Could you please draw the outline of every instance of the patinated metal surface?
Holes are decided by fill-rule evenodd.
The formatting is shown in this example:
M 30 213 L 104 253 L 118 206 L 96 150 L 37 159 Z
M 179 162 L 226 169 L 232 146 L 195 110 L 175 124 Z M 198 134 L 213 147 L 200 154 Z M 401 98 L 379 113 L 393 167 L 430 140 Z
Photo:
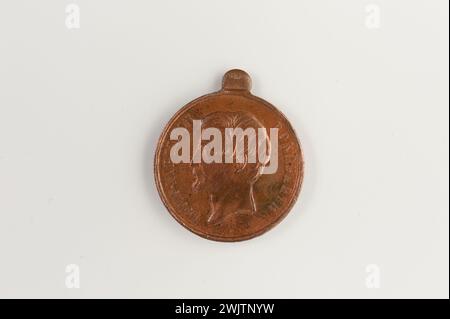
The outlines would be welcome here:
M 224 76 L 221 91 L 203 96 L 189 103 L 177 112 L 166 126 L 159 140 L 155 156 L 154 168 L 156 185 L 163 202 L 174 218 L 187 229 L 205 238 L 220 241 L 238 241 L 252 238 L 265 232 L 282 220 L 293 206 L 299 194 L 303 177 L 303 160 L 301 148 L 295 133 L 287 119 L 271 104 L 251 94 L 251 80 L 248 74 L 241 70 L 230 70 Z M 202 140 L 196 148 L 195 137 L 191 138 L 190 145 L 189 161 L 175 163 L 171 155 L 174 145 L 181 140 L 170 136 L 175 128 L 184 128 L 193 136 L 195 129 L 194 120 L 201 121 L 201 132 L 207 128 L 214 127 L 223 132 L 228 127 L 245 129 L 251 127 L 258 133 L 258 128 L 277 128 L 278 135 L 267 136 L 267 146 L 270 138 L 277 138 L 277 168 L 275 172 L 264 174 L 263 167 L 268 166 L 267 162 L 249 163 L 251 147 L 244 148 L 244 162 L 236 163 L 217 162 L 207 163 L 193 160 L 198 152 L 204 147 L 208 140 Z M 225 151 L 219 155 L 225 158 Z M 275 147 L 271 147 L 274 154 Z

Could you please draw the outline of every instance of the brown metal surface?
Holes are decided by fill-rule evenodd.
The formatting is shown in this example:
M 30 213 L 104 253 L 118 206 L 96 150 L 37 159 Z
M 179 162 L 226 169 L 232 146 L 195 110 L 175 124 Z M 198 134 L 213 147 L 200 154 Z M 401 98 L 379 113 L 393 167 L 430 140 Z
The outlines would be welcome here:
M 189 103 L 177 112 L 166 126 L 159 140 L 155 156 L 154 168 L 156 185 L 164 205 L 178 222 L 191 231 L 205 238 L 220 241 L 237 241 L 249 239 L 262 234 L 274 226 L 284 218 L 295 203 L 299 193 L 303 177 L 303 159 L 300 145 L 293 129 L 287 119 L 271 104 L 251 94 L 251 80 L 248 74 L 240 70 L 230 70 L 224 76 L 221 91 L 203 96 Z M 278 128 L 278 168 L 274 174 L 258 174 L 259 163 L 247 164 L 245 168 L 237 163 L 173 163 L 170 156 L 171 147 L 178 141 L 170 139 L 171 131 L 177 127 L 186 128 L 192 135 L 193 131 L 193 120 L 202 120 L 203 125 L 223 129 L 227 121 L 244 123 L 241 128 L 250 127 Z

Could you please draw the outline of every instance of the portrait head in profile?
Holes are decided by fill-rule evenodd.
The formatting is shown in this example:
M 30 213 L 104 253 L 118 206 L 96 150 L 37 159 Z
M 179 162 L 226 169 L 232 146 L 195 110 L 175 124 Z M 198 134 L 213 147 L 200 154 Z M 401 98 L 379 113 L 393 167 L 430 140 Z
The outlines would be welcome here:
M 191 163 L 192 172 L 194 177 L 192 188 L 194 192 L 201 190 L 207 192 L 209 197 L 209 209 L 206 221 L 211 224 L 220 224 L 228 219 L 241 214 L 251 215 L 257 212 L 257 204 L 254 197 L 253 190 L 254 185 L 261 175 L 264 164 L 257 160 L 248 160 L 257 158 L 258 141 L 254 147 L 248 147 L 251 143 L 246 135 L 227 136 L 233 142 L 231 148 L 223 147 L 220 155 L 223 161 L 207 163 Z M 202 131 L 212 128 L 220 129 L 223 146 L 227 138 L 226 133 L 230 134 L 230 129 L 239 129 L 245 130 L 251 128 L 256 132 L 263 126 L 255 117 L 245 112 L 214 112 L 202 119 Z M 270 145 L 268 134 L 264 135 L 260 140 Z M 201 140 L 202 148 L 194 149 L 194 153 L 200 151 L 208 141 Z M 225 159 L 228 156 L 233 156 L 235 160 L 227 163 Z M 245 145 L 243 149 L 237 149 L 238 144 Z M 236 160 L 239 155 L 241 160 Z

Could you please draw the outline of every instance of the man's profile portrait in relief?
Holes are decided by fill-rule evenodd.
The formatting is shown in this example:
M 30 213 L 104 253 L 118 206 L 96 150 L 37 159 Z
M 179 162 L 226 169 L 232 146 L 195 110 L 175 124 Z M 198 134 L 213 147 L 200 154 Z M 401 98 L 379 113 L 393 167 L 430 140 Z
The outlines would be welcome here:
M 265 164 L 258 161 L 250 161 L 247 159 L 257 157 L 257 154 L 252 154 L 252 152 L 256 152 L 259 146 L 258 143 L 267 143 L 268 152 L 270 153 L 270 144 L 269 137 L 266 133 L 259 141 L 257 137 L 255 147 L 248 147 L 249 141 L 244 134 L 239 137 L 245 140 L 238 141 L 239 135 L 229 137 L 233 142 L 232 152 L 235 157 L 237 152 L 236 145 L 242 142 L 244 146 L 242 155 L 243 161 L 228 163 L 223 160 L 219 163 L 214 162 L 210 163 L 191 163 L 192 173 L 194 177 L 194 181 L 192 187 L 193 192 L 202 190 L 207 192 L 209 197 L 209 209 L 207 217 L 207 222 L 211 224 L 219 224 L 234 216 L 241 214 L 251 215 L 257 212 L 257 204 L 255 201 L 253 190 L 254 185 L 261 175 L 262 170 Z M 202 120 L 202 131 L 209 128 L 214 128 L 219 129 L 222 134 L 222 145 L 225 145 L 226 133 L 225 128 L 240 129 L 244 130 L 251 128 L 258 132 L 258 128 L 264 127 L 256 118 L 245 112 L 215 112 L 205 116 Z M 226 157 L 227 148 L 223 147 L 221 151 L 222 159 Z M 202 145 L 208 144 L 208 141 L 201 140 Z M 203 147 L 197 149 L 193 149 L 194 153 L 200 151 Z

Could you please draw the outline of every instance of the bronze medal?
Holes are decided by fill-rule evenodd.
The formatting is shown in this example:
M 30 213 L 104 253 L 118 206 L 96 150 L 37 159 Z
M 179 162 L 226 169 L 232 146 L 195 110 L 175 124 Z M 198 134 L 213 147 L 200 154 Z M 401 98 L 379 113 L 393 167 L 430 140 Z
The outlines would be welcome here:
M 159 140 L 155 156 L 154 166 L 157 189 L 164 204 L 175 219 L 182 225 L 191 231 L 205 238 L 220 241 L 237 241 L 249 239 L 262 234 L 280 222 L 288 213 L 297 199 L 303 179 L 303 158 L 301 148 L 295 133 L 285 116 L 272 105 L 264 100 L 251 94 L 251 79 L 245 71 L 235 69 L 227 72 L 224 76 L 221 90 L 201 97 L 187 104 L 175 114 L 166 126 Z

